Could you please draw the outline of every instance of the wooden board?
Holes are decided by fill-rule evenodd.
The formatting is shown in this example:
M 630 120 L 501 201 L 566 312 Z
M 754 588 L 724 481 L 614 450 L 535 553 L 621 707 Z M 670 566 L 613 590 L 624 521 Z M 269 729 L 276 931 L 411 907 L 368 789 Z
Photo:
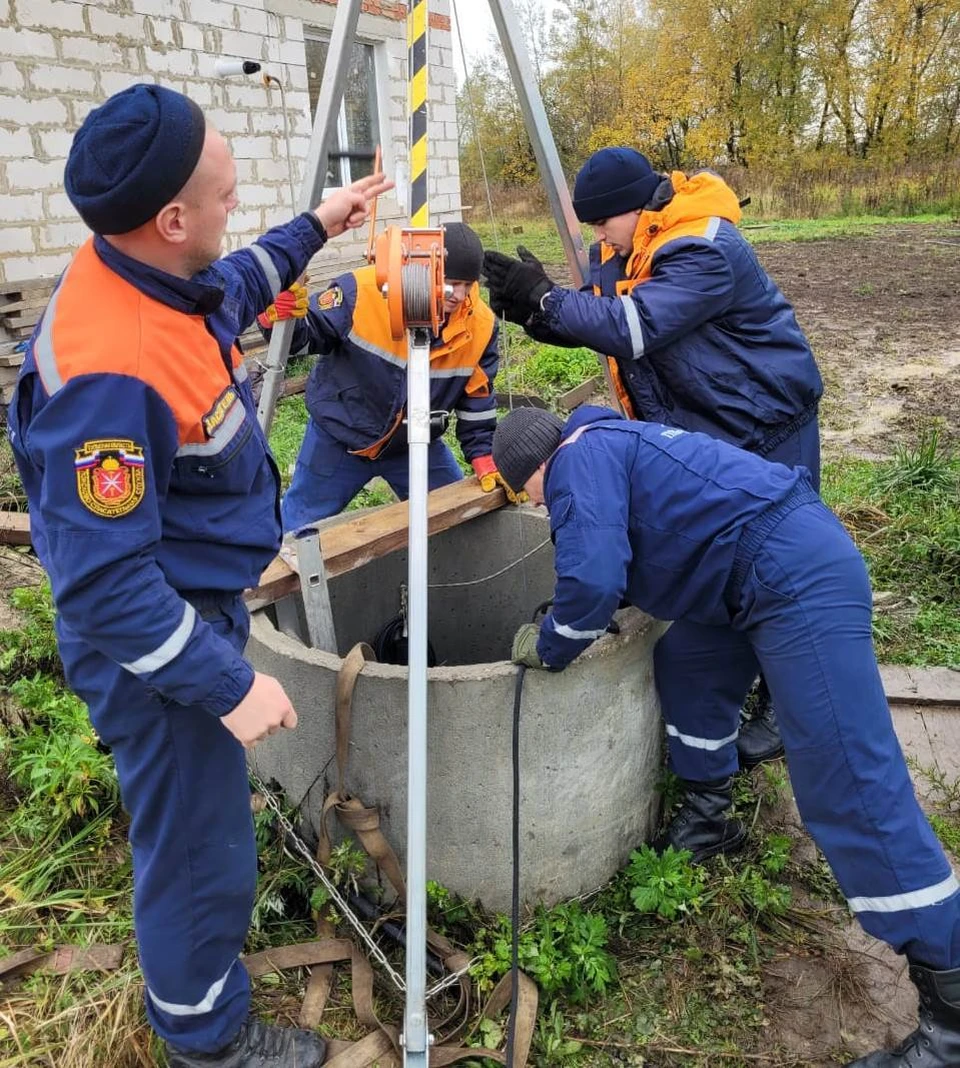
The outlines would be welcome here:
M 327 577 L 335 577 L 407 545 L 408 521 L 408 506 L 406 502 L 398 502 L 375 511 L 361 514 L 331 526 L 321 532 L 321 545 Z M 506 505 L 506 495 L 499 489 L 489 493 L 483 492 L 475 478 L 471 477 L 431 492 L 428 496 L 428 528 L 430 534 L 439 533 Z M 278 556 L 263 573 L 257 587 L 247 592 L 246 598 L 251 607 L 262 607 L 299 589 L 299 575 Z M 30 545 L 30 526 L 28 513 L 0 512 L 0 544 Z
M 605 384 L 602 376 L 594 376 L 560 396 L 557 400 L 558 406 L 566 411 L 571 411 L 582 404 L 596 393 L 605 391 Z
M 29 516 L 27 513 L 0 511 L 0 544 L 17 545 L 31 545 Z
M 398 503 L 345 520 L 321 531 L 320 539 L 327 579 L 335 577 L 389 553 L 406 547 L 408 538 L 408 506 L 406 502 Z M 500 508 L 507 502 L 502 490 L 484 493 L 475 478 L 468 478 L 431 492 L 428 496 L 428 527 L 430 535 L 438 533 Z M 247 592 L 247 600 L 250 608 L 261 608 L 294 592 L 299 588 L 299 575 L 282 559 L 278 556 L 264 572 L 257 587 Z

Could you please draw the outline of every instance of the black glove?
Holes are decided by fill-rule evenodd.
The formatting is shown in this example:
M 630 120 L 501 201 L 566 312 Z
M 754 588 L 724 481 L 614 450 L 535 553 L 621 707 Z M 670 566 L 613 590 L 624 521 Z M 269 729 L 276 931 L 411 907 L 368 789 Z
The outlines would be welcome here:
M 521 246 L 517 250 L 522 259 L 515 259 L 495 251 L 487 251 L 484 255 L 483 270 L 490 292 L 490 307 L 498 314 L 502 314 L 510 321 L 524 325 L 535 312 L 539 311 L 542 298 L 555 286 L 535 256 Z

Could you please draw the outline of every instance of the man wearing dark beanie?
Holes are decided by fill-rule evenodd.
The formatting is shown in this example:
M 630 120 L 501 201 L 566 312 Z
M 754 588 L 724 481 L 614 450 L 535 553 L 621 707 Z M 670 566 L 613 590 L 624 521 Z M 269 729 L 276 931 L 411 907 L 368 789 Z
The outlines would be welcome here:
M 919 1027 L 892 1051 L 866 1054 L 846 1068 L 956 1068 L 960 1063 L 960 884 L 918 801 L 891 719 L 872 643 L 872 597 L 867 567 L 844 527 L 817 496 L 807 469 L 772 463 L 709 435 L 625 418 L 609 409 L 584 406 L 562 424 L 547 412 L 522 408 L 505 416 L 494 435 L 493 454 L 506 480 L 549 511 L 557 579 L 550 610 L 540 624 L 524 624 L 515 635 L 512 659 L 530 669 L 576 670 L 576 658 L 604 633 L 623 601 L 661 620 L 693 620 L 718 629 L 716 656 L 726 659 L 731 700 L 741 700 L 761 666 L 780 714 L 793 791 L 803 822 L 827 860 L 850 909 L 866 932 L 905 956 L 920 1000 Z M 743 822 L 729 818 L 729 782 L 738 765 L 736 751 L 712 746 L 707 752 L 709 779 L 687 794 L 675 819 L 698 828 L 688 847 L 707 858 L 748 837 Z M 700 737 L 715 721 L 692 719 L 667 730 Z
M 809 345 L 788 303 L 737 228 L 741 215 L 737 197 L 725 182 L 712 172 L 658 174 L 642 154 L 631 148 L 613 147 L 594 152 L 577 174 L 572 201 L 579 221 L 592 225 L 598 241 L 591 247 L 589 284 L 579 292 L 555 286 L 535 259 L 522 249 L 520 261 L 490 251 L 484 260 L 492 307 L 539 340 L 566 346 L 586 345 L 606 357 L 619 404 L 626 416 L 706 433 L 781 463 L 806 465 L 818 487 L 820 462 L 817 410 L 823 384 Z M 760 682 L 754 716 L 741 719 L 740 710 L 727 708 L 723 658 L 716 658 L 716 630 L 685 621 L 672 627 L 657 646 L 656 671 L 662 710 L 667 724 L 676 726 L 697 711 L 734 716 L 734 723 L 720 735 L 690 743 L 671 735 L 671 754 L 688 749 L 682 760 L 691 781 L 697 781 L 696 764 L 706 765 L 704 744 L 736 748 L 743 768 L 781 756 L 783 749 L 768 691 Z M 676 847 L 683 848 L 683 828 L 677 827 Z
M 150 1023 L 165 1042 L 169 1068 L 314 1068 L 325 1060 L 325 1042 L 313 1032 L 269 1026 L 250 1016 L 249 977 L 240 960 L 254 900 L 257 869 L 245 751 L 276 730 L 296 727 L 297 715 L 277 679 L 256 673 L 242 655 L 250 623 L 242 598 L 280 547 L 279 482 L 257 415 L 243 361 L 234 343 L 260 310 L 296 279 L 328 238 L 364 224 L 369 199 L 392 186 L 377 174 L 334 193 L 317 209 L 269 231 L 245 250 L 220 258 L 229 213 L 237 206 L 236 171 L 228 146 L 191 100 L 170 89 L 140 84 L 117 94 L 90 113 L 74 137 L 65 172 L 66 194 L 94 234 L 78 251 L 59 281 L 30 343 L 9 412 L 10 438 L 29 501 L 33 543 L 48 574 L 57 608 L 58 645 L 68 683 L 89 707 L 92 724 L 112 752 L 130 828 L 134 875 L 134 918 Z
M 405 421 L 407 340 L 392 339 L 386 303 L 377 287 L 373 265 L 335 278 L 328 288 L 308 298 L 301 286 L 283 295 L 258 318 L 266 334 L 278 319 L 297 318 L 291 348 L 294 354 L 324 354 L 309 375 L 305 402 L 310 416 L 290 486 L 281 503 L 284 532 L 296 530 L 320 518 L 338 513 L 374 475 L 384 478 L 402 500 L 408 496 L 408 458 Z M 430 490 L 463 478 L 460 467 L 442 437 L 451 413 L 456 416 L 456 435 L 485 492 L 504 485 L 490 454 L 496 419 L 494 381 L 498 365 L 497 320 L 478 292 L 484 251 L 478 235 L 465 223 L 455 222 L 444 226 L 446 296 L 442 329 L 431 341 L 430 370 L 432 426 L 428 478 Z

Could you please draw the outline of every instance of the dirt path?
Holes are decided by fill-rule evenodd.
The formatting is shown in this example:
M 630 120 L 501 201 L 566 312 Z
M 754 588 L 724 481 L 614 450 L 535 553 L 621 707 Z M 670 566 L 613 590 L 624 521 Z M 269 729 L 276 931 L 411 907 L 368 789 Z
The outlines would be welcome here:
M 809 336 L 826 383 L 821 413 L 825 457 L 850 450 L 866 456 L 888 456 L 892 442 L 908 439 L 920 418 L 938 417 L 944 421 L 946 439 L 960 442 L 960 244 L 960 222 L 953 224 L 917 224 L 888 227 L 875 236 L 762 244 L 756 247 L 762 263 L 794 305 L 800 322 Z
M 881 1045 L 891 1046 L 912 1031 L 917 1023 L 917 993 L 908 976 L 906 962 L 886 946 L 868 937 L 852 919 L 830 935 L 822 956 L 783 955 L 765 967 L 763 997 L 770 1024 L 765 1037 L 771 1049 L 787 1048 L 804 1068 L 835 1068 L 846 1061 L 837 1057 L 841 1050 L 857 1057 Z M 894 724 L 906 757 L 914 762 L 911 771 L 922 804 L 931 811 L 941 798 L 932 784 L 931 772 L 953 783 L 960 775 L 960 708 L 897 705 L 893 707 Z M 813 850 L 813 844 L 802 827 L 793 799 L 785 801 L 779 816 L 797 842 L 795 854 Z M 778 1064 L 775 1055 L 768 1063 Z

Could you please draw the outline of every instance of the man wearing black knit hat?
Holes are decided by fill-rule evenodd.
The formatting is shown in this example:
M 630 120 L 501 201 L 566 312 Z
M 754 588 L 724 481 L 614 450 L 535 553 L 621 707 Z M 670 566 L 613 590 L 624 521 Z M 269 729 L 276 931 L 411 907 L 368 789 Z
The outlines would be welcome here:
M 579 221 L 592 225 L 598 241 L 590 248 L 590 276 L 581 292 L 555 286 L 532 255 L 521 249 L 519 261 L 490 251 L 484 260 L 492 307 L 539 340 L 561 345 L 585 345 L 605 356 L 621 408 L 628 417 L 704 432 L 780 463 L 806 465 L 818 487 L 820 462 L 817 408 L 823 385 L 810 348 L 789 304 L 736 227 L 741 215 L 737 197 L 725 182 L 712 172 L 659 174 L 634 148 L 612 147 L 593 153 L 577 175 L 572 202 Z M 673 626 L 656 647 L 657 684 L 664 718 L 671 729 L 671 762 L 692 795 L 703 785 L 732 794 L 731 768 L 750 767 L 781 755 L 783 748 L 767 688 L 760 685 L 755 716 L 741 720 L 740 708 L 730 707 L 724 659 L 715 656 L 716 631 L 688 621 Z M 686 847 L 699 829 L 690 821 L 675 826 L 675 846 Z M 728 853 L 744 844 L 742 839 L 719 842 Z
M 88 705 L 95 731 L 112 752 L 130 828 L 134 875 L 134 919 L 150 1023 L 165 1042 L 169 1068 L 315 1068 L 325 1060 L 325 1042 L 312 1032 L 268 1026 L 249 1016 L 250 982 L 240 957 L 251 915 L 258 871 L 244 751 L 273 732 L 296 727 L 297 715 L 276 679 L 256 673 L 242 654 L 250 625 L 241 592 L 254 584 L 279 547 L 278 482 L 235 339 L 271 299 L 298 277 L 328 238 L 365 223 L 368 200 L 392 185 L 377 174 L 333 194 L 318 208 L 266 233 L 248 248 L 219 259 L 229 214 L 237 206 L 236 171 L 228 146 L 191 100 L 164 87 L 140 84 L 115 95 L 90 113 L 74 138 L 64 174 L 67 195 L 94 235 L 77 252 L 58 284 L 31 340 L 9 412 L 10 439 L 29 501 L 33 542 L 49 576 L 57 608 L 58 645 L 68 683 Z
M 919 1026 L 893 1050 L 870 1052 L 846 1068 L 956 1068 L 960 1063 L 960 884 L 918 801 L 893 725 L 872 643 L 872 595 L 866 567 L 847 531 L 817 496 L 806 468 L 772 463 L 709 435 L 627 418 L 609 409 L 583 406 L 562 423 L 550 413 L 526 407 L 505 415 L 494 436 L 493 455 L 506 481 L 549 512 L 556 579 L 550 610 L 540 624 L 524 623 L 515 635 L 511 659 L 527 668 L 563 671 L 606 631 L 615 612 L 624 601 L 661 620 L 692 621 L 717 629 L 717 657 L 726 659 L 726 679 L 734 698 L 742 695 L 761 666 L 779 710 L 793 791 L 803 822 L 830 865 L 846 902 L 865 931 L 905 956 L 919 997 Z M 746 834 L 741 821 L 725 818 L 729 800 L 721 784 L 709 784 L 685 800 L 676 819 L 696 827 L 687 847 L 702 858 L 722 852 L 726 839 Z
M 302 286 L 294 286 L 258 318 L 266 334 L 278 319 L 297 318 L 290 352 L 324 354 L 307 379 L 306 404 L 310 416 L 290 487 L 281 502 L 284 531 L 294 531 L 318 519 L 338 513 L 370 479 L 379 474 L 403 500 L 408 496 L 408 459 L 405 416 L 407 393 L 407 340 L 392 338 L 387 306 L 377 286 L 373 265 L 335 278 L 328 288 L 308 298 Z M 457 439 L 485 491 L 504 484 L 491 457 L 492 437 L 496 424 L 494 381 L 498 365 L 498 321 L 478 293 L 484 249 L 474 230 L 457 221 L 444 226 L 446 296 L 441 331 L 431 339 L 430 374 L 432 426 L 428 475 L 430 490 L 463 478 L 458 462 L 441 438 L 451 414 L 455 415 Z

